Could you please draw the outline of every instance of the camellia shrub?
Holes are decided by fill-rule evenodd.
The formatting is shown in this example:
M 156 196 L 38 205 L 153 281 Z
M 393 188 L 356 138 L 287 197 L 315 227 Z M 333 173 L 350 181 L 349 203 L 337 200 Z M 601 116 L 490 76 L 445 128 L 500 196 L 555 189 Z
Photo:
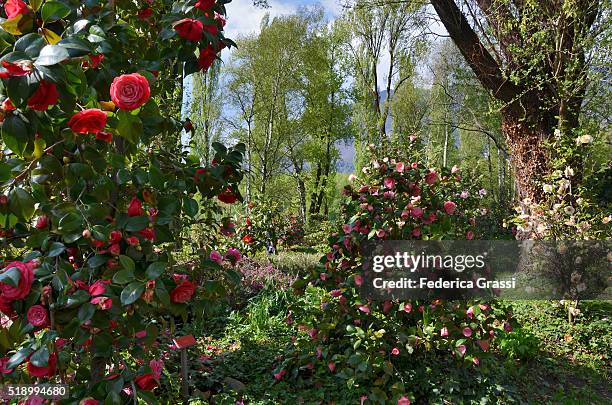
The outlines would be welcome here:
M 280 381 L 288 374 L 306 384 L 316 382 L 318 375 L 333 373 L 351 387 L 365 387 L 362 396 L 379 403 L 415 400 L 414 389 L 399 373 L 412 362 L 424 361 L 426 353 L 447 354 L 468 367 L 478 367 L 489 354 L 489 350 L 499 331 L 511 329 L 509 316 L 504 309 L 494 307 L 490 302 L 442 301 L 367 301 L 360 297 L 362 248 L 365 242 L 376 240 L 472 239 L 479 237 L 475 233 L 478 218 L 482 213 L 478 206 L 481 199 L 477 188 L 462 177 L 459 167 L 439 170 L 426 167 L 418 161 L 399 161 L 386 158 L 370 162 L 360 177 L 351 176 L 352 184 L 344 188 L 344 222 L 329 240 L 331 250 L 321 260 L 319 268 L 309 277 L 294 284 L 298 292 L 306 287 L 307 305 L 296 305 L 287 321 L 296 327 L 296 336 L 291 350 L 275 371 L 274 377 Z
M 225 1 L 36 1 L 6 0 L 0 30 L 0 101 L 1 105 L 0 196 L 0 308 L 3 315 L 0 333 L 0 370 L 3 383 L 66 383 L 71 389 L 66 404 L 120 404 L 140 399 L 155 404 L 155 391 L 163 375 L 163 360 L 146 358 L 158 335 L 167 333 L 172 317 L 186 314 L 199 285 L 173 266 L 169 249 L 187 219 L 197 216 L 201 208 L 197 201 L 215 198 L 226 201 L 238 198 L 237 185 L 241 179 L 242 146 L 217 148 L 214 165 L 202 168 L 198 160 L 176 149 L 158 145 L 177 144 L 182 123 L 161 113 L 156 98 L 176 77 L 177 68 L 183 75 L 209 68 L 223 48 L 233 43 L 223 36 Z

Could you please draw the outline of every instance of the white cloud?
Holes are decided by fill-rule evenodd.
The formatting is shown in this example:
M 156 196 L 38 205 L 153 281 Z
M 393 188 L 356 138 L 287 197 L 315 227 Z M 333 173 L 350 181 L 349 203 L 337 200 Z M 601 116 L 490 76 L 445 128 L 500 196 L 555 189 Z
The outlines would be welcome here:
M 225 29 L 225 35 L 229 38 L 235 38 L 241 35 L 245 35 L 259 32 L 260 23 L 265 14 L 269 13 L 271 18 L 281 15 L 291 14 L 297 11 L 297 6 L 294 4 L 287 4 L 287 2 L 273 1 L 269 1 L 270 8 L 266 9 L 260 8 L 254 6 L 252 0 L 235 0 L 226 5 L 228 16 L 228 22 Z

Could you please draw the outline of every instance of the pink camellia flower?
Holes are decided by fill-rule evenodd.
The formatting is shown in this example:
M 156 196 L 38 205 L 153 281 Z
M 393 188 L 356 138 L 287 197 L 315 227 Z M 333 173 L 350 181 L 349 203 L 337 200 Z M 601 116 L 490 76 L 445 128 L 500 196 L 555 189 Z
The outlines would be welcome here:
M 79 402 L 79 405 L 99 405 L 100 403 L 100 401 L 93 398 L 85 398 Z
M 405 396 L 403 396 L 399 398 L 397 402 L 397 405 L 411 405 L 411 401 Z
M 400 352 L 399 348 L 395 347 L 391 350 L 391 352 L 390 353 L 395 356 L 397 356 L 401 353 Z
M 286 374 L 287 372 L 285 370 L 281 370 L 280 372 L 274 374 L 274 378 L 277 380 L 281 380 Z
M 454 174 L 458 173 L 460 170 L 460 168 L 456 165 L 454 165 L 451 169 L 451 173 Z
M 113 102 L 119 109 L 131 111 L 141 107 L 143 105 L 150 99 L 150 88 L 148 80 L 143 76 L 137 73 L 126 74 L 116 77 L 113 81 L 110 87 L 110 95 Z
M 386 234 L 385 230 L 384 229 L 380 229 L 376 231 L 376 234 L 378 238 L 384 238 Z
M 55 341 L 55 347 L 59 350 L 60 350 L 68 343 L 68 339 L 62 338 L 57 338 Z
M 471 328 L 467 327 L 465 327 L 462 332 L 465 337 L 471 337 L 473 332 L 472 332 Z
M 49 320 L 48 315 L 46 308 L 41 305 L 35 305 L 30 307 L 27 313 L 27 318 L 30 324 L 36 327 L 42 327 L 47 325 Z
M 406 210 L 403 210 L 401 214 L 401 219 L 406 220 L 408 219 L 410 215 L 410 211 Z
M 503 326 L 504 330 L 509 333 L 510 332 L 512 331 L 512 327 L 510 323 L 506 322 L 505 322 Z
M 478 343 L 482 350 L 486 352 L 487 351 L 489 350 L 490 346 L 490 344 L 488 340 L 478 340 Z
M 105 297 L 95 297 L 90 301 L 92 305 L 97 305 L 98 307 L 99 308 L 103 310 L 107 310 L 111 308 L 113 303 L 111 298 Z
M 426 174 L 425 179 L 426 183 L 430 185 L 433 185 L 438 179 L 438 175 L 436 171 L 432 169 Z
M 348 224 L 344 224 L 343 223 L 342 228 L 345 234 L 349 234 L 352 230 L 352 226 Z
M 138 234 L 144 238 L 146 240 L 150 241 L 154 241 L 155 239 L 156 234 L 154 229 L 149 227 L 142 230 L 138 231 Z
M 32 395 L 34 396 L 29 396 L 26 401 L 25 401 L 20 404 L 27 405 L 44 405 L 46 402 L 46 400 L 40 396 L 36 395 Z M 90 404 L 85 404 L 88 405 Z
M 139 246 L 140 242 L 140 241 L 137 237 L 131 236 L 126 239 L 126 242 L 131 246 Z
M 25 263 L 16 261 L 10 263 L 4 268 L 4 272 L 8 271 L 13 268 L 16 268 L 20 273 L 19 281 L 17 286 L 11 286 L 10 284 L 0 283 L 0 297 L 5 302 L 9 303 L 13 301 L 24 299 L 30 292 L 34 277 L 33 269 Z
M 423 223 L 426 224 L 430 224 L 436 221 L 437 217 L 438 216 L 434 213 L 433 213 L 429 215 L 428 218 L 423 220 Z
M 89 286 L 88 290 L 89 294 L 93 297 L 101 295 L 105 293 L 106 291 L 105 282 L 102 280 L 97 280 L 90 286 Z
M 383 304 L 383 313 L 388 314 L 392 307 L 393 307 L 393 303 L 392 302 L 387 300 Z
M 334 362 L 329 362 L 328 365 L 329 370 L 333 373 L 335 372 L 336 366 Z
M 20 0 L 7 0 L 4 5 L 5 12 L 8 19 L 12 19 L 20 15 L 25 14 L 29 14 L 30 10 L 24 1 Z
M 396 180 L 390 177 L 386 177 L 383 182 L 385 188 L 390 189 L 394 189 L 396 185 Z
M 361 275 L 358 274 L 354 276 L 354 280 L 356 285 L 359 286 L 361 286 L 363 281 L 363 279 Z
M 478 357 L 474 357 L 473 360 L 472 359 L 474 365 L 478 366 L 480 363 L 480 361 Z
M 242 256 L 239 250 L 235 248 L 229 248 L 224 257 L 234 264 L 238 262 L 242 259 Z
M 448 215 L 453 215 L 456 209 L 456 205 L 454 202 L 450 201 L 446 201 L 444 204 L 444 209 Z
M 405 169 L 405 164 L 402 162 L 398 162 L 396 165 L 396 171 L 399 173 L 403 173 Z
M 474 315 L 474 309 L 473 307 L 469 307 L 466 312 L 467 317 L 471 319 L 473 319 Z
M 457 349 L 461 355 L 461 356 L 465 355 L 466 351 L 467 351 L 467 347 L 465 345 L 461 345 L 457 347 Z
M 358 308 L 360 311 L 365 313 L 368 314 L 371 312 L 369 306 L 365 305 L 360 305 Z
M 489 309 L 489 306 L 486 304 L 479 304 L 479 308 L 483 311 L 485 311 Z
M 474 234 L 472 230 L 469 230 L 466 234 L 467 241 L 468 240 L 472 240 L 474 238 Z
M 463 199 L 467 199 L 469 196 L 469 192 L 467 191 L 462 191 L 460 195 L 461 198 Z
M 421 232 L 420 228 L 414 228 L 411 233 L 412 236 L 416 238 L 420 237 L 421 236 Z
M 136 338 L 141 339 L 147 336 L 147 332 L 144 330 L 143 330 L 136 332 L 135 335 Z
M 406 313 L 411 313 L 412 309 L 412 304 L 410 303 L 406 303 L 403 308 Z
M 317 337 L 318 333 L 318 329 L 314 328 L 313 328 L 309 330 L 308 335 L 312 338 L 310 339 L 315 339 Z
M 214 250 L 210 252 L 209 259 L 221 265 L 223 262 L 223 258 L 221 254 L 218 251 Z
M 337 289 L 333 290 L 330 293 L 332 297 L 337 298 L 341 296 L 342 295 L 342 291 Z
M 441 337 L 445 337 L 449 336 L 449 332 L 447 327 L 443 327 L 442 329 L 441 327 L 440 333 Z
M 149 362 L 149 367 L 151 368 L 152 372 L 153 375 L 156 380 L 159 380 L 161 376 L 161 373 L 164 367 L 164 364 L 162 360 L 156 360 L 154 359 Z
M 421 218 L 423 215 L 423 209 L 419 207 L 413 207 L 411 211 L 411 215 L 415 217 L 416 218 Z

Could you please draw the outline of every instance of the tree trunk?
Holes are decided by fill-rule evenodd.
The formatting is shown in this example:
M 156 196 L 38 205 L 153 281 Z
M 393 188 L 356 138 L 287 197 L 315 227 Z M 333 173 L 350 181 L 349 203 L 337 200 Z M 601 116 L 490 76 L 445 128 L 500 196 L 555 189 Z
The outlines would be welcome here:
M 544 147 L 543 142 L 549 138 L 552 132 L 552 127 L 547 128 L 545 122 L 538 125 L 531 125 L 525 120 L 521 120 L 515 117 L 513 113 L 505 111 L 502 116 L 502 131 L 506 138 L 508 146 L 510 150 L 512 166 L 516 177 L 518 189 L 518 195 L 520 199 L 530 198 L 535 202 L 540 201 L 543 191 L 541 185 L 538 184 L 538 180 L 545 174 L 549 172 L 549 157 Z

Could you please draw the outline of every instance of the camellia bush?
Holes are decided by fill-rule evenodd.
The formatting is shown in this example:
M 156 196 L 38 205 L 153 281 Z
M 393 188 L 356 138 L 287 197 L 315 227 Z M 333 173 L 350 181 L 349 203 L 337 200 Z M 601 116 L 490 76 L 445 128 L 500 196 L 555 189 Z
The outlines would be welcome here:
M 198 160 L 177 149 L 158 145 L 176 145 L 183 125 L 173 117 L 164 116 L 155 98 L 168 88 L 168 79 L 209 68 L 223 48 L 234 44 L 223 36 L 225 0 L 174 1 L 102 1 L 6 0 L 0 25 L 0 101 L 1 105 L 0 198 L 0 310 L 3 314 L 0 332 L 0 373 L 3 383 L 66 383 L 71 389 L 65 404 L 120 404 L 141 399 L 155 404 L 155 390 L 163 376 L 163 360 L 146 358 L 159 333 L 166 333 L 175 316 L 185 315 L 199 286 L 174 267 L 169 249 L 189 219 L 197 216 L 201 208 L 196 199 L 237 200 L 243 145 L 228 149 L 218 144 L 214 164 L 203 168 Z
M 291 350 L 275 371 L 274 377 L 280 381 L 287 375 L 302 381 L 314 383 L 320 373 L 334 373 L 350 387 L 364 386 L 363 398 L 382 403 L 408 403 L 418 398 L 417 388 L 406 382 L 398 370 L 406 370 L 410 362 L 423 361 L 425 353 L 447 354 L 468 367 L 478 367 L 486 357 L 498 332 L 511 329 L 510 316 L 505 310 L 480 301 L 365 301 L 359 293 L 363 278 L 361 272 L 363 244 L 369 241 L 405 240 L 476 239 L 477 221 L 485 212 L 478 207 L 483 195 L 479 189 L 461 177 L 461 170 L 457 167 L 439 170 L 426 167 L 420 161 L 400 161 L 387 158 L 370 162 L 360 177 L 351 176 L 352 184 L 344 188 L 344 222 L 329 240 L 331 251 L 322 258 L 319 268 L 309 277 L 295 283 L 294 287 L 305 292 L 304 304 L 295 305 L 287 321 L 296 327 L 296 336 Z

